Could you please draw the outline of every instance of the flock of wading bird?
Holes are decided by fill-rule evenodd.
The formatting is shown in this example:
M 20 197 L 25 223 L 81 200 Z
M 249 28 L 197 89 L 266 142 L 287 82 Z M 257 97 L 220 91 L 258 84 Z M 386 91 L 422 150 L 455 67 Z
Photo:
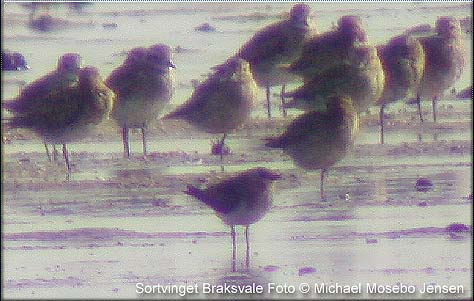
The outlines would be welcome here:
M 249 121 L 258 86 L 265 87 L 268 112 L 270 118 L 270 87 L 282 86 L 281 99 L 283 108 L 298 108 L 304 110 L 304 114 L 296 118 L 280 137 L 268 137 L 265 147 L 281 149 L 291 157 L 298 166 L 306 170 L 321 170 L 320 193 L 324 200 L 324 175 L 328 168 L 345 156 L 350 149 L 359 130 L 359 114 L 374 104 L 380 107 L 380 143 L 384 142 L 383 126 L 384 108 L 387 103 L 417 99 L 420 122 L 423 122 L 420 103 L 425 97 L 432 100 L 434 122 L 436 119 L 436 100 L 460 77 L 464 64 L 464 50 L 459 21 L 451 17 L 439 17 L 433 29 L 410 29 L 380 46 L 371 46 L 358 16 L 342 16 L 332 31 L 319 34 L 308 22 L 310 10 L 306 4 L 296 4 L 291 9 L 288 18 L 260 30 L 233 56 L 213 69 L 213 73 L 195 89 L 188 101 L 162 119 L 181 119 L 208 133 L 221 134 L 220 147 L 221 161 L 226 135 Z M 146 133 L 148 124 L 157 119 L 164 107 L 172 99 L 174 76 L 170 48 L 162 43 L 148 48 L 139 47 L 132 49 L 123 63 L 104 81 L 95 67 L 82 67 L 80 54 L 65 54 L 59 60 L 57 69 L 23 89 L 16 100 L 4 105 L 15 115 L 9 122 L 10 126 L 33 129 L 43 140 L 49 160 L 52 160 L 47 144 L 62 144 L 64 160 L 70 174 L 70 166 L 66 144 L 79 140 L 110 114 L 121 127 L 125 158 L 130 158 L 129 128 L 141 128 L 144 156 L 147 151 Z M 264 168 L 254 168 L 202 189 L 190 185 L 185 193 L 194 196 L 212 208 L 231 229 L 233 248 L 233 269 L 235 269 L 235 225 L 246 225 L 247 266 L 249 262 L 248 226 L 257 221 L 268 211 L 271 203 L 271 183 L 280 177 L 280 173 Z M 285 85 L 300 81 L 305 83 L 293 92 L 285 92 Z

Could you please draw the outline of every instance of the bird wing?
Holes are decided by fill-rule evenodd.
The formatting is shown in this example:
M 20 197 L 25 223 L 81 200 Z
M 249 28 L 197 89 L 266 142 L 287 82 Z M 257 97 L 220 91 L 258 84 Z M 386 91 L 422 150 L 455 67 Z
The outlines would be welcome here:
M 206 199 L 205 203 L 207 204 L 219 213 L 227 214 L 239 206 L 241 202 L 246 202 L 254 198 L 256 192 L 252 190 L 253 184 L 247 175 L 238 175 L 240 176 L 233 177 L 216 184 L 209 186 L 206 191 Z
M 230 108 L 225 104 L 233 102 L 227 100 L 235 94 L 236 84 L 234 81 L 228 79 L 211 76 L 209 79 L 199 86 L 196 89 L 189 100 L 174 111 L 164 117 L 164 119 L 185 119 L 191 116 L 199 115 L 208 116 L 205 118 L 214 118 L 219 119 L 218 113 L 224 113 Z
M 109 87 L 117 94 L 121 101 L 129 99 L 128 96 L 133 93 L 135 96 L 138 93 L 145 95 L 153 96 L 149 94 L 157 93 L 159 87 L 167 84 L 165 77 L 164 71 L 155 68 L 151 68 L 148 66 L 141 66 L 125 64 L 113 71 L 106 81 L 107 86 Z
M 309 134 L 314 136 L 318 136 L 327 132 L 327 128 L 325 124 L 327 119 L 324 112 L 311 112 L 303 115 L 299 117 L 290 124 L 287 128 L 284 134 L 276 138 L 271 138 L 267 140 L 266 147 L 277 148 L 284 148 L 296 144 L 298 144 L 306 140 Z
M 283 53 L 284 53 L 287 47 L 292 47 L 287 42 L 288 38 L 284 31 L 291 25 L 286 21 L 281 21 L 281 22 L 271 25 L 263 29 L 253 36 L 238 52 L 238 56 L 248 61 L 251 65 L 268 61 L 276 60 Z
M 77 85 L 79 79 L 77 75 L 66 73 L 61 73 L 54 71 L 35 81 L 23 89 L 17 99 L 17 104 L 14 110 L 18 113 L 27 113 L 28 110 L 33 109 L 37 106 L 42 106 L 46 100 L 46 104 L 50 99 L 50 97 L 65 88 Z

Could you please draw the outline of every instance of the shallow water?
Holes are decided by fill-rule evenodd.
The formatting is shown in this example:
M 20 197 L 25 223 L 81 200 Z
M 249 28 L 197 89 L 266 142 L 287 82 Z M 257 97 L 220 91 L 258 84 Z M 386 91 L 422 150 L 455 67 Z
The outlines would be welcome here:
M 283 178 L 275 184 L 273 206 L 261 221 L 250 227 L 252 269 L 245 271 L 243 229 L 238 229 L 238 273 L 230 272 L 230 232 L 210 209 L 182 193 L 187 184 L 202 184 L 221 176 L 219 157 L 208 154 L 213 136 L 193 132 L 177 133 L 151 132 L 148 158 L 142 158 L 139 134 L 132 134 L 132 160 L 122 159 L 120 136 L 115 129 L 103 129 L 85 141 L 69 145 L 73 170 L 70 181 L 66 181 L 63 162 L 48 163 L 40 140 L 31 133 L 3 132 L 3 226 L 3 295 L 10 298 L 138 298 L 135 288 L 136 283 L 156 284 L 231 283 L 293 284 L 321 282 L 347 284 L 373 282 L 392 285 L 402 283 L 419 287 L 426 283 L 464 285 L 465 291 L 461 298 L 472 297 L 472 100 L 453 100 L 448 97 L 440 100 L 440 119 L 437 125 L 428 122 L 422 126 L 414 118 L 414 107 L 399 103 L 388 106 L 386 145 L 378 145 L 377 107 L 364 117 L 365 122 L 352 153 L 329 170 L 325 185 L 328 201 L 320 201 L 319 171 L 307 172 L 297 168 L 288 157 L 277 151 L 268 151 L 258 145 L 262 138 L 276 134 L 277 129 L 259 124 L 229 136 L 227 143 L 233 154 L 224 157 L 225 172 L 230 173 L 257 166 L 279 169 Z M 104 78 L 124 60 L 123 51 L 160 42 L 190 50 L 174 55 L 179 86 L 169 110 L 190 97 L 190 80 L 201 78 L 214 65 L 226 59 L 259 28 L 276 20 L 276 16 L 288 10 L 290 3 L 95 3 L 85 8 L 83 14 L 71 13 L 65 7 L 51 8 L 51 14 L 77 23 L 74 27 L 49 33 L 32 32 L 25 24 L 28 12 L 16 3 L 4 3 L 4 48 L 22 52 L 32 68 L 29 72 L 2 72 L 2 101 L 15 97 L 19 88 L 16 81 L 30 82 L 54 68 L 58 57 L 65 52 L 80 52 L 86 63 L 98 67 Z M 434 22 L 438 15 L 467 16 L 471 14 L 469 3 L 310 3 L 318 29 L 325 32 L 343 14 L 361 14 L 372 43 L 382 43 L 410 26 Z M 273 295 L 265 297 L 334 298 L 390 298 L 394 295 Z M 465 72 L 455 86 L 459 90 L 472 83 L 472 57 L 468 55 Z M 414 185 L 421 176 L 434 183 L 429 191 L 419 192 Z M 192 28 L 208 21 L 218 30 L 213 33 L 197 33 Z M 417 294 L 396 296 L 403 298 L 426 298 L 441 297 Z M 264 5 L 268 18 L 252 20 Z M 471 53 L 472 35 L 465 35 L 467 53 Z M 117 22 L 117 29 L 103 29 L 103 22 Z M 254 117 L 265 116 L 263 104 L 254 112 Z M 458 232 L 446 228 L 453 223 L 464 225 Z M 430 121 L 430 107 L 427 101 L 423 107 Z M 275 100 L 274 113 L 281 116 Z M 159 298 L 176 296 L 154 295 Z

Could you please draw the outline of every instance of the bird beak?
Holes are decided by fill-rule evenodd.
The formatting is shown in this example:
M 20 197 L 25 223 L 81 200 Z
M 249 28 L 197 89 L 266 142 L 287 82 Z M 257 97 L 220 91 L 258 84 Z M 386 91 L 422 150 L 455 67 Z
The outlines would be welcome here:
M 168 67 L 171 68 L 176 69 L 176 68 L 175 64 L 171 61 L 169 61 L 169 63 Z

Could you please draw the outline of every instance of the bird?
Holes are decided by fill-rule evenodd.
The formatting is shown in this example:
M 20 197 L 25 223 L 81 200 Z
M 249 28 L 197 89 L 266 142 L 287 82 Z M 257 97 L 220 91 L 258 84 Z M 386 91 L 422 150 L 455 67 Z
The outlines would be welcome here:
M 300 56 L 304 42 L 313 30 L 308 21 L 310 13 L 310 9 L 308 5 L 300 3 L 294 5 L 290 11 L 288 18 L 279 22 L 270 25 L 260 30 L 246 43 L 237 51 L 237 56 L 249 62 L 256 81 L 257 85 L 266 89 L 267 114 L 268 118 L 271 118 L 270 94 L 270 90 L 272 86 L 282 85 L 282 91 L 284 91 L 285 84 L 299 79 L 298 77 L 288 72 L 284 67 L 294 61 Z
M 6 71 L 18 71 L 31 69 L 27 63 L 25 58 L 21 53 L 15 52 L 10 52 L 2 51 L 1 55 L 1 70 Z
M 328 69 L 332 68 L 335 64 L 339 64 L 348 60 L 352 49 L 357 46 L 366 44 L 368 40 L 367 34 L 363 28 L 361 18 L 358 16 L 346 15 L 341 17 L 338 21 L 338 27 L 331 31 L 316 35 L 305 42 L 303 47 L 301 56 L 288 67 L 289 71 L 302 77 L 305 82 L 313 79 L 320 73 Z
M 174 85 L 175 77 L 172 71 L 176 66 L 172 63 L 170 46 L 162 44 L 157 44 L 146 48 L 142 47 L 138 47 L 131 50 L 122 65 L 115 69 L 106 80 L 106 84 L 113 90 L 117 97 L 116 103 L 112 112 L 112 116 L 122 128 L 122 138 L 124 153 L 124 158 L 130 158 L 129 133 L 129 128 L 140 128 L 142 136 L 143 155 L 147 156 L 147 150 L 146 131 L 149 124 L 158 118 L 163 109 L 171 100 L 174 90 Z
M 75 86 L 78 84 L 79 78 L 78 73 L 82 63 L 82 57 L 77 53 L 65 53 L 58 59 L 57 68 L 53 71 L 44 76 L 25 87 L 20 90 L 21 97 L 21 101 L 15 104 L 17 112 L 21 112 L 24 115 L 34 115 L 36 111 L 36 101 L 48 98 L 50 94 L 65 88 Z M 57 155 L 56 146 L 53 144 L 53 156 L 51 156 L 47 145 L 46 141 L 43 142 L 49 162 L 57 161 Z
M 433 121 L 437 122 L 437 100 L 443 92 L 454 84 L 460 77 L 465 66 L 464 51 L 464 45 L 462 36 L 462 32 L 459 20 L 453 17 L 442 16 L 437 19 L 434 32 L 428 31 L 419 33 L 414 33 L 409 29 L 406 33 L 412 35 L 418 39 L 422 46 L 425 54 L 425 66 L 423 76 L 421 81 L 417 98 L 420 118 L 423 123 L 420 102 L 422 98 L 431 98 L 432 102 Z
M 320 169 L 320 194 L 321 200 L 325 200 L 324 189 L 324 178 L 325 174 L 330 167 L 343 158 L 350 150 L 359 131 L 359 118 L 354 106 L 350 97 L 346 96 L 331 96 L 327 101 L 327 111 L 309 111 L 300 116 L 290 123 L 283 134 L 278 137 L 270 138 L 266 139 L 265 147 L 281 149 L 290 156 L 298 167 L 311 171 Z
M 379 116 L 380 122 L 380 143 L 384 145 L 384 109 L 387 104 L 395 101 L 408 99 L 416 96 L 423 75 L 425 63 L 425 56 L 423 48 L 420 42 L 413 37 L 403 34 L 390 39 L 385 45 L 381 45 L 377 47 L 378 52 L 385 74 L 385 85 L 382 95 L 377 102 L 380 108 Z
M 281 174 L 275 171 L 261 167 L 253 168 L 229 177 L 217 183 L 208 185 L 208 188 L 201 189 L 189 184 L 185 193 L 196 198 L 214 210 L 223 223 L 231 227 L 232 249 L 232 271 L 235 272 L 236 258 L 236 237 L 235 226 L 240 225 L 245 226 L 246 250 L 246 265 L 249 269 L 250 262 L 249 226 L 260 220 L 267 212 L 270 208 L 272 203 L 272 183 L 281 178 Z
M 15 101 L 9 103 L 7 109 L 15 114 L 6 124 L 18 128 L 27 128 L 36 132 L 45 142 L 55 144 L 62 144 L 63 155 L 69 175 L 71 171 L 66 144 L 79 140 L 86 136 L 96 125 L 109 116 L 115 97 L 114 93 L 106 86 L 97 69 L 93 67 L 83 67 L 78 72 L 78 81 L 76 85 L 66 86 L 60 86 L 46 82 L 44 77 L 29 86 L 19 95 Z M 39 92 L 35 95 L 34 90 L 35 86 Z M 48 94 L 46 87 L 51 87 Z
M 306 83 L 301 87 L 292 92 L 285 93 L 284 97 L 293 99 L 285 104 L 288 107 L 295 107 L 307 111 L 316 110 L 320 110 L 325 107 L 327 101 L 332 96 L 346 96 L 350 97 L 357 112 L 364 112 L 379 99 L 383 92 L 385 81 L 385 77 L 383 69 L 375 47 L 371 46 L 358 46 L 353 49 L 348 57 L 348 61 L 343 61 L 326 70 Z
M 213 68 L 214 72 L 203 83 L 196 87 L 190 98 L 183 104 L 170 113 L 163 117 L 164 120 L 175 119 L 185 120 L 200 130 L 213 134 L 224 134 L 221 143 L 220 151 L 221 164 L 223 157 L 223 148 L 227 133 L 239 127 L 250 119 L 250 115 L 256 98 L 257 86 L 252 75 L 249 63 L 242 59 L 233 57 L 224 62 L 224 63 Z

